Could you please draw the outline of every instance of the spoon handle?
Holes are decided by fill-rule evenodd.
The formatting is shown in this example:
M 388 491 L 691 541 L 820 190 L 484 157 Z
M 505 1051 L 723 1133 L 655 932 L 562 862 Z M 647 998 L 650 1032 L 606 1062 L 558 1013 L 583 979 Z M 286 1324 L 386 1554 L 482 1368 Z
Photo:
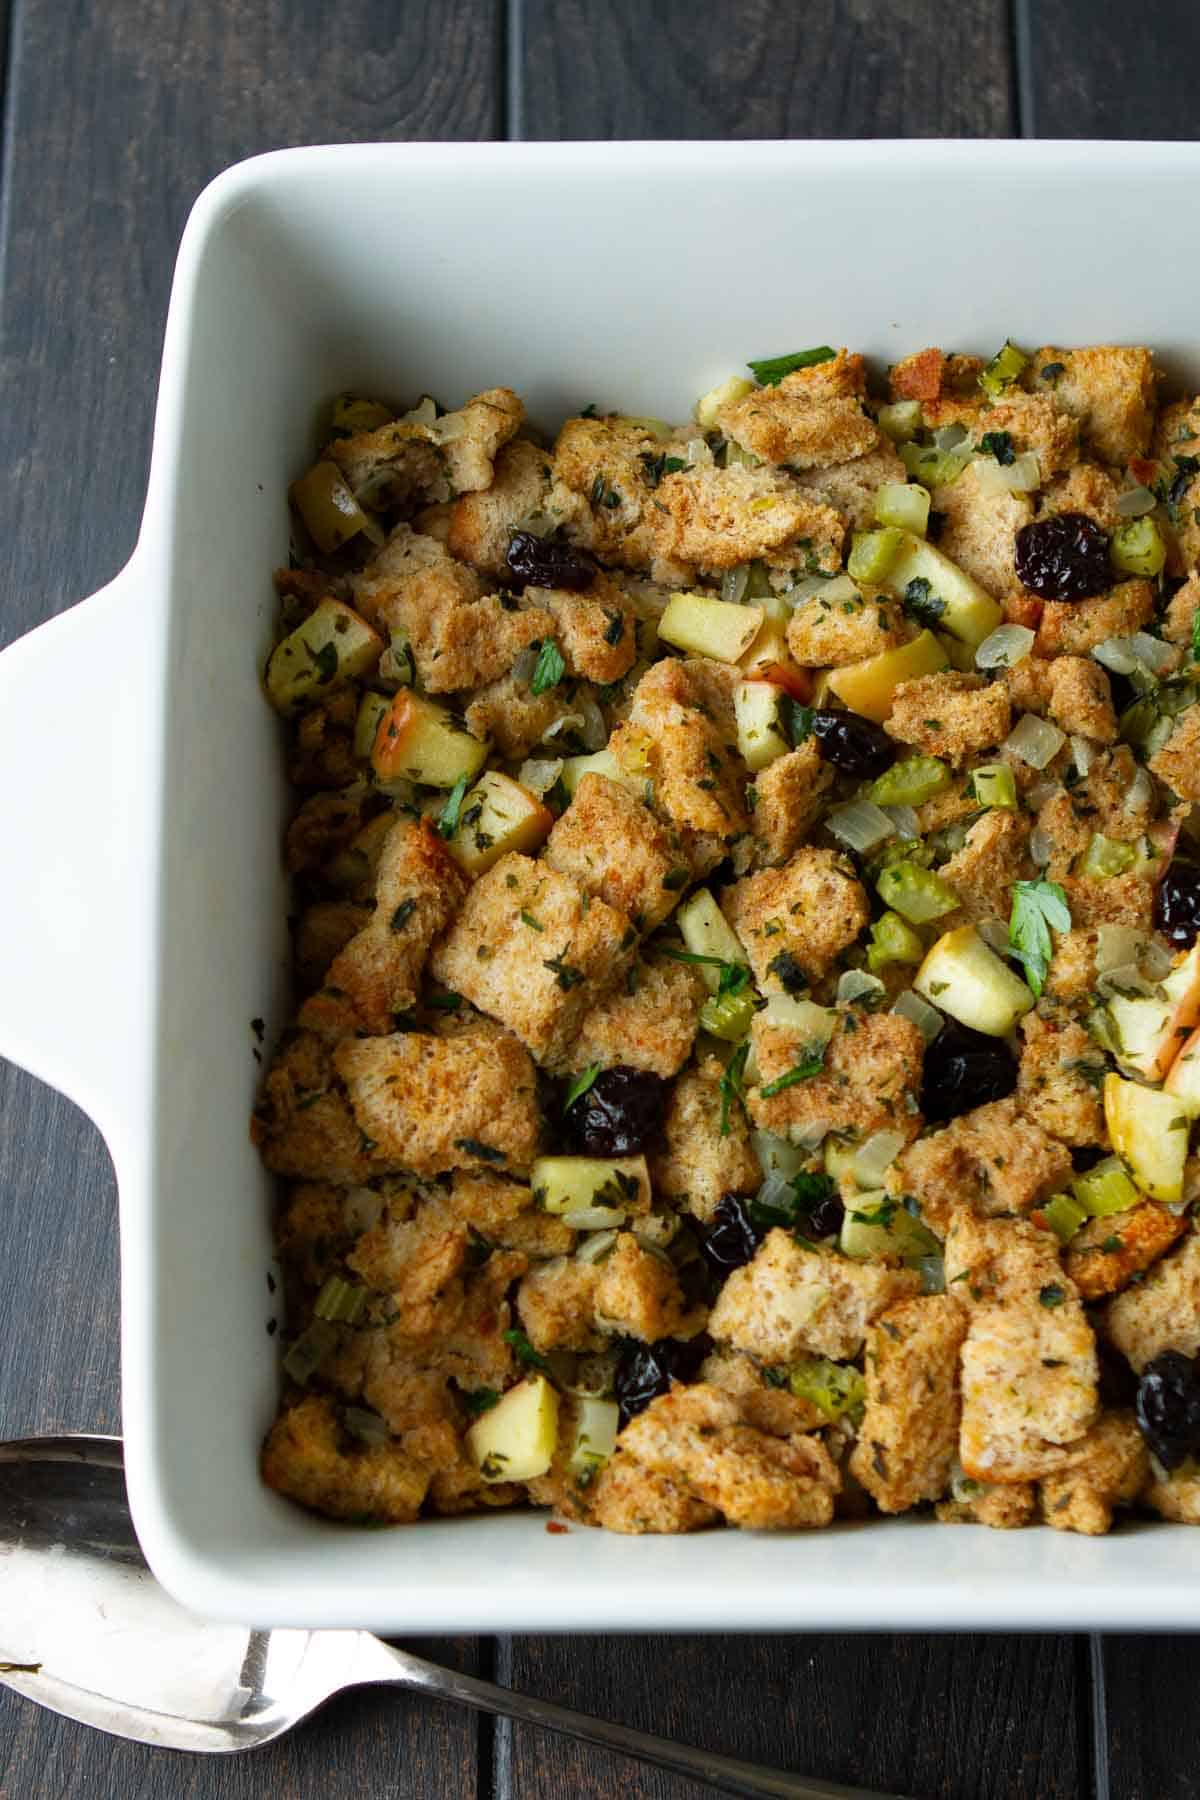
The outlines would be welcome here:
M 901 1800 L 901 1796 L 880 1794 L 866 1788 L 803 1779 L 745 1761 L 685 1746 L 630 1727 L 601 1720 L 559 1705 L 432 1664 L 375 1639 L 371 1648 L 369 1681 L 392 1682 L 435 1698 L 462 1703 L 478 1711 L 513 1718 L 636 1758 L 646 1763 L 691 1777 L 722 1792 L 761 1800 Z M 389 1674 L 375 1650 L 376 1643 L 395 1669 Z

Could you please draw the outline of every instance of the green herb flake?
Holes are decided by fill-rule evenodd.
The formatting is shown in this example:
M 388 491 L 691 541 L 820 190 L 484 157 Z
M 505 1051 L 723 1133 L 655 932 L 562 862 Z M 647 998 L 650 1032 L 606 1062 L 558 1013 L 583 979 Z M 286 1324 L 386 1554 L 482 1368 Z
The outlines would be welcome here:
M 835 359 L 836 353 L 832 347 L 823 345 L 798 352 L 766 359 L 749 360 L 747 365 L 758 382 L 765 386 L 775 386 L 787 375 L 799 369 L 810 367 Z
M 484 1386 L 463 1394 L 462 1399 L 465 1409 L 470 1417 L 477 1418 L 494 1408 L 499 1403 L 500 1395 L 497 1390 Z
M 544 931 L 545 927 L 532 913 L 522 909 L 519 915 L 521 922 L 531 929 L 540 932 Z
M 452 838 L 457 830 L 463 801 L 468 785 L 468 777 L 460 776 L 450 793 L 439 817 L 437 830 L 444 839 Z
M 790 1070 L 775 1080 L 760 1087 L 761 1098 L 769 1098 L 799 1083 L 816 1077 L 823 1071 L 825 1058 L 825 1049 L 811 1051 L 805 1056 Z
M 686 867 L 678 867 L 668 871 L 662 880 L 662 887 L 669 891 L 677 891 L 686 886 L 691 877 L 691 870 Z
M 1058 1308 L 1064 1303 L 1066 1296 L 1064 1288 L 1058 1284 L 1050 1284 L 1040 1288 L 1038 1296 L 1040 1305 L 1051 1310 Z
M 1004 431 L 992 431 L 984 433 L 979 442 L 978 449 L 981 454 L 990 455 L 1002 466 L 1011 466 L 1015 460 L 1015 453 L 1010 432 Z
M 750 1046 L 748 1040 L 735 1048 L 720 1078 L 719 1087 L 721 1102 L 719 1133 L 720 1137 L 728 1137 L 731 1127 L 731 1109 L 734 1098 L 745 1111 L 743 1092 L 743 1077 Z
M 509 1328 L 502 1333 L 503 1340 L 510 1346 L 518 1361 L 526 1366 L 546 1373 L 550 1373 L 550 1366 L 547 1360 L 533 1347 L 524 1331 L 518 1328 Z
M 566 669 L 565 661 L 554 640 L 547 638 L 542 641 L 530 686 L 532 695 L 538 696 L 556 687 L 563 679 Z
M 1041 994 L 1053 952 L 1050 928 L 1062 932 L 1070 930 L 1072 922 L 1065 891 L 1060 884 L 1040 879 L 1033 881 L 1018 881 L 1013 884 L 1009 934 L 1010 953 L 1023 964 L 1028 984 L 1036 997 Z
M 927 628 L 935 626 L 945 611 L 945 601 L 933 593 L 928 578 L 915 576 L 906 586 L 902 600 L 903 612 Z
M 584 975 L 579 969 L 565 962 L 561 956 L 544 959 L 542 966 L 550 970 L 555 974 L 558 986 L 562 991 L 567 992 L 584 981 Z
M 457 1011 L 462 1005 L 462 995 L 452 991 L 429 995 L 426 1003 L 430 1008 L 450 1012 Z
M 416 898 L 410 897 L 401 902 L 396 908 L 391 918 L 390 927 L 393 932 L 398 932 L 404 929 L 416 909 L 417 903 Z
M 809 986 L 805 970 L 790 951 L 780 951 L 770 961 L 767 966 L 767 973 L 776 977 L 788 994 L 794 995 L 806 990 Z
M 563 1104 L 563 1112 L 565 1113 L 592 1088 L 601 1070 L 601 1066 L 598 1062 L 589 1064 L 584 1070 L 573 1079 L 568 1088 Z
M 455 1147 L 462 1150 L 468 1155 L 493 1164 L 503 1164 L 506 1160 L 505 1153 L 490 1145 L 474 1138 L 462 1138 L 454 1140 Z

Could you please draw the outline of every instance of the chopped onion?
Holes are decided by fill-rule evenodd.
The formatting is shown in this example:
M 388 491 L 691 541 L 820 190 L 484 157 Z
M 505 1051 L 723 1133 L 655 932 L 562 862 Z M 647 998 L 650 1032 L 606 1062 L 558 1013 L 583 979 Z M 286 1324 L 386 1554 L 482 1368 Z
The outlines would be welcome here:
M 1158 985 L 1145 977 L 1137 963 L 1133 961 L 1104 970 L 1097 978 L 1097 989 L 1106 997 L 1117 995 L 1124 997 L 1132 996 L 1153 997 L 1158 993 Z
M 1032 785 L 1026 796 L 1029 806 L 1035 812 L 1040 812 L 1042 808 L 1065 791 L 1061 783 L 1055 780 L 1048 780 Z
M 1028 713 L 1023 715 L 1002 747 L 1035 769 L 1044 769 L 1053 759 L 1066 741 L 1065 734 L 1050 722 Z
M 586 694 L 576 698 L 576 704 L 583 718 L 582 729 L 582 738 L 587 750 L 593 753 L 603 748 L 607 742 L 608 732 L 601 710 L 596 700 L 590 695 Z
M 388 1441 L 390 1434 L 386 1421 L 375 1411 L 355 1406 L 347 1406 L 342 1413 L 342 1422 L 346 1430 L 354 1437 L 370 1447 L 379 1447 Z
M 786 590 L 784 597 L 795 607 L 814 597 L 820 597 L 835 605 L 859 600 L 861 596 L 859 588 L 849 576 L 843 573 L 830 577 L 812 576 L 806 577 Z
M 1098 974 L 1122 966 L 1137 965 L 1144 942 L 1136 930 L 1127 926 L 1107 924 L 1098 927 L 1095 957 L 1095 964 Z
M 1140 765 L 1136 771 L 1124 799 L 1123 810 L 1128 813 L 1149 812 L 1154 808 L 1155 792 L 1153 781 L 1148 771 Z
M 804 1168 L 805 1158 L 785 1138 L 765 1131 L 752 1131 L 750 1135 L 751 1147 L 765 1176 L 775 1173 L 790 1179 Z
M 1054 841 L 1042 827 L 1036 825 L 1030 833 L 1029 850 L 1031 858 L 1037 867 L 1044 868 L 1052 859 L 1055 847 Z
M 809 1041 L 816 1047 L 822 1047 L 829 1042 L 838 1023 L 836 1010 L 784 994 L 770 994 L 762 1012 L 770 1024 L 791 1030 Z
M 576 1259 L 589 1263 L 596 1263 L 609 1253 L 617 1242 L 618 1232 L 614 1229 L 597 1232 L 581 1241 L 575 1252 Z
M 883 1175 L 904 1147 L 906 1140 L 902 1133 L 884 1129 L 872 1133 L 857 1151 L 853 1159 L 854 1176 L 859 1185 L 866 1188 L 878 1188 L 882 1183 Z
M 1113 672 L 1123 675 L 1130 675 L 1136 670 L 1138 660 L 1130 637 L 1115 636 L 1104 640 L 1092 647 L 1091 655 L 1106 668 Z
M 894 805 L 884 807 L 883 810 L 892 821 L 897 835 L 906 839 L 917 839 L 920 835 L 919 822 L 914 808 L 909 805 Z
M 563 766 L 563 758 L 544 758 L 542 759 L 527 759 L 520 767 L 517 777 L 518 782 L 540 798 L 551 789 L 562 774 Z
M 720 595 L 722 601 L 733 604 L 740 604 L 745 596 L 750 570 L 749 564 L 742 564 L 726 571 L 722 577 Z
M 988 918 L 979 922 L 977 926 L 978 934 L 990 948 L 1000 953 L 1007 953 L 1009 946 L 1009 928 L 1005 922 L 996 918 Z
M 792 1199 L 791 1179 L 780 1174 L 772 1173 L 766 1177 L 756 1196 L 757 1201 L 762 1205 L 777 1207 L 789 1204 Z
M 895 826 L 885 811 L 870 801 L 856 801 L 834 809 L 827 817 L 826 824 L 832 834 L 855 851 L 863 852 L 895 834 Z
M 369 1187 L 361 1186 L 345 1190 L 342 1204 L 343 1220 L 347 1230 L 357 1234 L 373 1229 L 380 1223 L 385 1207 L 385 1197 Z
M 1139 631 L 1129 640 L 1131 649 L 1138 660 L 1154 673 L 1160 674 L 1174 667 L 1177 661 L 1178 653 L 1175 647 L 1147 632 Z
M 1116 507 L 1117 515 L 1124 519 L 1140 517 L 1153 511 L 1157 503 L 1155 496 L 1147 486 L 1138 486 L 1124 491 L 1117 496 Z
M 892 1011 L 908 1019 L 915 1024 L 927 1043 L 933 1042 L 940 1032 L 945 1022 L 943 1015 L 912 989 L 901 992 L 894 1003 Z
M 988 495 L 1034 492 L 1041 484 L 1041 473 L 1037 455 L 1031 452 L 1026 452 L 1014 457 L 1010 464 L 1003 465 L 994 457 L 980 456 L 975 459 L 974 466 L 980 491 Z
M 843 972 L 839 978 L 836 994 L 837 1004 L 847 1005 L 866 1000 L 878 1000 L 887 994 L 885 984 L 877 977 L 859 969 L 848 969 Z
M 934 443 L 939 450 L 944 452 L 956 449 L 966 441 L 968 433 L 964 425 L 954 422 L 934 430 L 932 434 Z
M 809 1152 L 814 1151 L 820 1147 L 830 1128 L 828 1123 L 821 1122 L 805 1126 L 793 1126 L 788 1128 L 788 1140 L 795 1146 Z
M 1081 776 L 1086 777 L 1090 771 L 1096 759 L 1097 751 L 1096 746 L 1087 738 L 1080 735 L 1073 735 L 1070 740 L 1073 765 Z
M 547 743 L 559 736 L 566 729 L 577 729 L 582 732 L 585 725 L 585 717 L 581 711 L 570 711 L 562 714 L 556 719 L 551 724 L 542 735 L 542 742 Z
M 620 1227 L 625 1222 L 626 1216 L 625 1210 L 600 1206 L 578 1208 L 567 1211 L 561 1215 L 563 1222 L 572 1229 L 589 1231 Z
M 1151 938 L 1144 943 L 1138 961 L 1143 973 L 1151 980 L 1160 981 L 1175 967 L 1175 959 L 1171 952 Z
M 512 675 L 515 681 L 521 684 L 529 684 L 532 680 L 539 658 L 539 648 L 535 645 L 522 650 L 515 659 L 512 668 Z
M 686 462 L 694 467 L 712 467 L 714 463 L 713 453 L 709 445 L 703 437 L 694 437 L 687 441 L 685 457 Z
M 985 669 L 1012 667 L 1030 654 L 1035 641 L 1035 632 L 1029 628 L 1015 623 L 1005 623 L 994 630 L 980 643 L 975 653 L 975 661 L 978 668 Z

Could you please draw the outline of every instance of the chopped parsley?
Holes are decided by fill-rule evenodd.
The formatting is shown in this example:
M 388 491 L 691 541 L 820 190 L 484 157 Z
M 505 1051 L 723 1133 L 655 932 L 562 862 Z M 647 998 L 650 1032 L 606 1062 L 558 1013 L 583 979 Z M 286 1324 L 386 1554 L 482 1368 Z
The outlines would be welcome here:
M 601 1071 L 601 1065 L 597 1062 L 589 1065 L 573 1079 L 567 1091 L 563 1104 L 563 1112 L 566 1112 L 591 1089 Z
M 726 965 L 723 959 L 717 956 L 691 952 L 670 943 L 663 943 L 658 946 L 659 953 L 681 963 L 711 965 L 723 969 Z
M 484 1386 L 463 1394 L 462 1398 L 463 1404 L 469 1416 L 477 1418 L 494 1408 L 499 1403 L 500 1395 L 495 1389 Z
M 543 966 L 550 970 L 555 974 L 559 988 L 566 993 L 584 981 L 583 972 L 564 961 L 561 956 L 543 960 Z
M 752 1222 L 764 1230 L 778 1226 L 795 1232 L 801 1222 L 811 1224 L 813 1214 L 837 1193 L 836 1184 L 829 1176 L 819 1173 L 799 1172 L 789 1183 L 790 1192 L 775 1201 L 765 1202 L 756 1197 L 747 1201 L 747 1211 Z
M 339 661 L 336 646 L 330 642 L 323 645 L 319 650 L 314 652 L 306 643 L 305 647 L 314 664 L 317 680 L 322 684 L 326 684 L 334 679 L 338 673 Z
M 426 1003 L 429 1007 L 450 1012 L 457 1011 L 462 1003 L 462 995 L 452 991 L 429 995 Z
M 814 708 L 801 704 L 788 695 L 783 704 L 784 724 L 793 747 L 798 747 L 811 736 L 813 727 Z
M 474 1138 L 467 1137 L 454 1140 L 455 1147 L 460 1149 L 469 1155 L 490 1163 L 504 1163 L 506 1159 L 505 1153 L 490 1145 Z
M 735 1048 L 720 1078 L 719 1087 L 721 1102 L 719 1133 L 720 1137 L 728 1137 L 731 1126 L 730 1116 L 732 1104 L 735 1098 L 745 1111 L 743 1080 L 745 1066 L 750 1046 L 748 1040 Z
M 401 902 L 395 909 L 390 922 L 390 928 L 394 933 L 403 930 L 416 909 L 417 903 L 415 898 L 409 897 Z
M 531 913 L 522 909 L 519 915 L 521 922 L 531 929 L 542 933 L 545 929 L 544 925 Z
M 823 345 L 790 354 L 776 357 L 749 361 L 747 365 L 757 380 L 764 386 L 775 386 L 789 373 L 834 359 L 836 354 L 833 348 Z
M 463 799 L 467 791 L 468 781 L 467 776 L 460 776 L 450 793 L 439 817 L 437 829 L 442 838 L 449 839 L 454 835 L 458 828 Z
M 1057 381 L 1066 371 L 1066 365 L 1060 361 L 1051 361 L 1041 367 L 1040 374 L 1042 380 L 1053 383 Z
M 661 886 L 666 890 L 677 891 L 686 886 L 690 878 L 691 872 L 688 867 L 678 867 L 670 870 L 664 875 Z
M 997 462 L 1003 466 L 1011 466 L 1016 459 L 1010 432 L 1006 431 L 990 431 L 981 436 L 978 447 L 980 453 L 993 456 Z
M 803 1081 L 814 1078 L 823 1071 L 825 1059 L 825 1049 L 810 1051 L 790 1070 L 770 1083 L 761 1086 L 760 1093 L 763 1098 L 769 1098 Z
M 625 617 L 617 608 L 606 612 L 607 623 L 604 635 L 604 640 L 607 645 L 614 647 L 620 643 L 624 634 L 625 626 Z
M 640 453 L 639 460 L 643 467 L 644 477 L 650 487 L 656 488 L 664 476 L 685 471 L 691 466 L 681 457 L 668 455 L 665 451 L 656 455 L 649 451 Z
M 796 994 L 806 990 L 809 985 L 805 971 L 792 953 L 788 951 L 780 951 L 770 961 L 767 966 L 767 973 L 775 976 L 788 994 Z
M 502 1333 L 503 1340 L 511 1347 L 518 1361 L 528 1367 L 547 1373 L 551 1370 L 547 1359 L 533 1347 L 524 1331 L 518 1328 L 509 1328 Z
M 616 509 L 621 503 L 621 496 L 619 491 L 607 481 L 602 471 L 595 476 L 590 492 L 591 505 L 600 505 L 610 510 Z
M 1038 1296 L 1039 1304 L 1048 1309 L 1056 1309 L 1064 1303 L 1066 1296 L 1064 1288 L 1058 1284 L 1050 1284 L 1040 1288 Z
M 538 696 L 552 689 L 562 681 L 566 668 L 564 659 L 553 639 L 547 638 L 542 641 L 530 686 L 532 695 Z
M 1200 607 L 1197 607 L 1193 614 L 1191 632 L 1192 655 L 1195 660 L 1200 662 Z
M 934 627 L 945 611 L 945 601 L 933 593 L 928 578 L 915 576 L 906 586 L 902 600 L 902 609 L 904 613 L 926 627 Z
M 1033 881 L 1018 881 L 1013 884 L 1009 936 L 1009 951 L 1023 964 L 1028 984 L 1036 997 L 1041 994 L 1053 951 L 1050 928 L 1060 931 L 1070 931 L 1072 921 L 1065 892 L 1060 884 L 1040 879 Z

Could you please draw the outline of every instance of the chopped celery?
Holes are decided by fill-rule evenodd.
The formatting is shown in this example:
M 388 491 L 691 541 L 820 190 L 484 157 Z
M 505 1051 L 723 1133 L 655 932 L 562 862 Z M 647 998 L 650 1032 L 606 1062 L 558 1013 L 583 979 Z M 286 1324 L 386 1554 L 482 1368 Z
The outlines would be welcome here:
M 1084 1223 L 1088 1215 L 1087 1210 L 1068 1194 L 1059 1192 L 1052 1196 L 1041 1209 L 1046 1224 L 1062 1244 L 1068 1243 Z
M 920 445 L 916 443 L 902 443 L 899 447 L 899 454 L 908 474 L 930 490 L 950 485 L 957 479 L 972 460 L 973 450 L 968 442 L 952 449 L 943 450 L 934 445 Z
M 365 1288 L 334 1273 L 327 1278 L 320 1291 L 314 1304 L 314 1315 L 319 1319 L 330 1322 L 353 1324 L 358 1320 L 367 1304 L 367 1294 Z
M 867 966 L 873 972 L 891 963 L 918 964 L 924 959 L 925 947 L 919 936 L 897 912 L 887 911 L 873 923 L 867 955 Z
M 972 797 L 985 807 L 1014 809 L 1017 805 L 1015 780 L 1011 767 L 1003 763 L 979 765 L 973 772 L 969 784 L 969 791 Z
M 878 410 L 877 423 L 886 436 L 898 443 L 906 442 L 914 438 L 922 427 L 922 415 L 920 402 L 916 400 L 905 400 L 883 405 Z
M 1102 1217 L 1126 1211 L 1139 1203 L 1142 1197 L 1118 1158 L 1114 1156 L 1106 1159 L 1072 1182 L 1072 1191 L 1078 1203 L 1090 1217 Z
M 1150 578 L 1157 576 L 1163 569 L 1166 558 L 1166 549 L 1160 532 L 1152 517 L 1139 517 L 1131 520 L 1115 529 L 1110 541 L 1110 555 L 1115 568 L 1125 574 Z
M 821 1358 L 808 1358 L 792 1366 L 788 1373 L 788 1384 L 793 1396 L 810 1402 L 831 1422 L 847 1415 L 852 1424 L 860 1423 L 865 1406 L 865 1381 L 862 1373 L 851 1364 L 840 1364 Z
M 992 400 L 1000 399 L 1005 392 L 1019 377 L 1029 361 L 1029 357 L 1008 339 L 1004 345 L 984 368 L 979 377 L 979 385 Z
M 747 601 L 767 600 L 774 595 L 767 566 L 761 559 L 754 559 L 747 567 L 746 584 L 742 598 Z M 786 611 L 785 616 L 790 616 L 790 606 Z
M 937 757 L 917 756 L 895 764 L 874 782 L 868 797 L 880 806 L 899 805 L 917 806 L 945 790 L 950 785 L 951 775 L 948 766 Z
M 1170 717 L 1162 712 L 1155 694 L 1144 694 L 1128 706 L 1119 718 L 1119 734 L 1122 740 L 1143 751 L 1147 759 L 1162 748 L 1172 733 L 1173 727 Z
M 754 1015 L 756 998 L 753 990 L 744 989 L 740 992 L 710 996 L 703 1004 L 699 1017 L 700 1027 L 715 1036 L 729 1042 L 740 1042 L 747 1034 Z
M 884 868 L 877 881 L 877 890 L 887 906 L 912 923 L 919 924 L 935 920 L 955 910 L 960 903 L 956 892 L 932 870 L 923 868 L 914 860 L 906 858 Z
M 855 533 L 846 569 L 852 580 L 877 585 L 882 583 L 903 542 L 902 532 L 897 528 L 891 526 L 864 533 Z
M 931 497 L 928 489 L 918 483 L 888 483 L 880 487 L 875 494 L 874 513 L 876 520 L 883 526 L 905 529 L 921 537 L 925 536 L 927 531 Z
M 1108 838 L 1101 834 L 1093 834 L 1078 871 L 1091 879 L 1107 879 L 1127 872 L 1137 860 L 1137 851 L 1133 845 Z

